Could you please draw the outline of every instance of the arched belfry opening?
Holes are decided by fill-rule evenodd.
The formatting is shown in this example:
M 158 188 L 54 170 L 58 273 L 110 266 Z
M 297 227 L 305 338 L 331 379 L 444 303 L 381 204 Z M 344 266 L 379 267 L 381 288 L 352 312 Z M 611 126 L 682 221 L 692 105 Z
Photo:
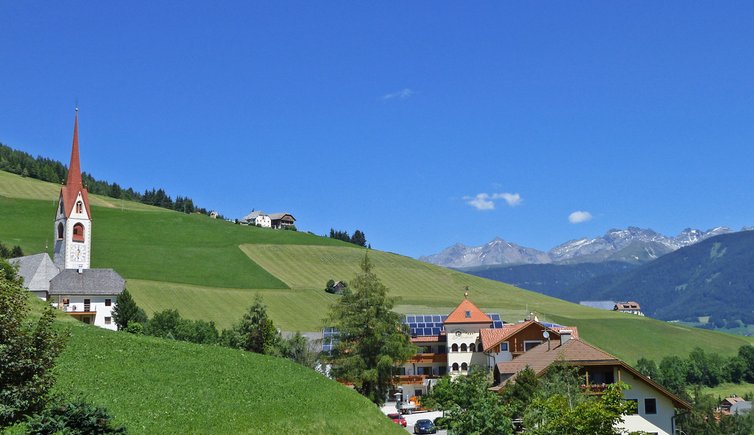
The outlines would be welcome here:
M 84 232 L 84 225 L 80 223 L 76 223 L 73 228 L 73 235 L 72 240 L 75 242 L 83 242 L 85 241 Z
M 59 222 L 57 228 L 57 240 L 62 240 L 64 237 L 64 226 L 62 222 Z

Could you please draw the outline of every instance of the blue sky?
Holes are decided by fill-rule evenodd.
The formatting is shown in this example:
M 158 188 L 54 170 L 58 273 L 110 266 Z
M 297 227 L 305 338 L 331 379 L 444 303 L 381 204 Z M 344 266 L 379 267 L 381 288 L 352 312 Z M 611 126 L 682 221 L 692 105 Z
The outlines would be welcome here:
M 521 2 L 517 5 L 500 2 L 302 2 L 106 2 L 1 2 L 0 142 L 25 151 L 67 161 L 70 150 L 74 102 L 79 100 L 82 168 L 94 176 L 138 189 L 164 187 L 172 196 L 185 195 L 230 217 L 241 217 L 252 209 L 293 212 L 301 229 L 323 234 L 331 228 L 364 231 L 373 247 L 412 256 L 433 253 L 453 243 L 481 244 L 496 236 L 544 250 L 572 238 L 602 234 L 608 229 L 634 225 L 674 234 L 687 227 L 741 226 L 754 224 L 754 2 Z

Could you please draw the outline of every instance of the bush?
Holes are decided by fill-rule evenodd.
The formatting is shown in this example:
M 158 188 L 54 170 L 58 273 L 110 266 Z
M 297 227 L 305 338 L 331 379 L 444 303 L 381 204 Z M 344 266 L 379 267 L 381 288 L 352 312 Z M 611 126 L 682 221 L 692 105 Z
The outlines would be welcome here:
M 112 417 L 105 408 L 99 407 L 88 403 L 80 399 L 74 401 L 47 408 L 40 413 L 31 417 L 28 421 L 28 432 L 35 434 L 56 434 L 60 433 L 89 434 L 126 434 L 126 429 L 122 426 L 116 426 L 113 422 Z

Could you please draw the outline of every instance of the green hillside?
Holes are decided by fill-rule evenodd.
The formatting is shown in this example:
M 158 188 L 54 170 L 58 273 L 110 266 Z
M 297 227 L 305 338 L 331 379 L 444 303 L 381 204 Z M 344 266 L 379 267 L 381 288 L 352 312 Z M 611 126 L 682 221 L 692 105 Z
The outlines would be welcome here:
M 291 361 L 222 347 L 203 345 L 109 331 L 80 323 L 60 313 L 60 324 L 69 329 L 72 334 L 57 364 L 55 391 L 69 398 L 78 397 L 105 407 L 133 434 L 177 434 L 204 433 L 227 434 L 250 433 L 295 433 L 300 434 L 323 433 L 401 433 L 400 429 L 383 415 L 378 408 L 355 391 Z
M 365 250 L 343 242 L 301 233 L 239 226 L 198 215 L 189 215 L 146 207 L 94 205 L 101 198 L 93 198 L 93 267 L 113 267 L 128 279 L 128 286 L 139 304 L 150 313 L 167 308 L 176 308 L 187 318 L 213 320 L 221 327 L 227 327 L 238 319 L 258 291 L 262 295 L 276 324 L 287 330 L 318 331 L 328 307 L 336 297 L 323 292 L 327 279 L 352 280 Z M 707 351 L 730 355 L 751 339 L 705 331 L 633 316 L 587 308 L 501 283 L 420 262 L 403 256 L 377 251 L 370 251 L 377 273 L 400 300 L 396 309 L 401 312 L 448 313 L 463 297 L 464 286 L 469 286 L 471 299 L 485 310 L 499 312 L 507 322 L 519 320 L 528 312 L 535 311 L 541 318 L 579 327 L 583 338 L 633 363 L 641 356 L 656 359 L 672 354 L 685 355 L 695 346 L 703 346 Z M 58 187 L 52 186 L 53 197 L 46 200 L 17 198 L 24 195 L 44 195 L 45 183 L 0 173 L 0 240 L 8 244 L 20 244 L 26 252 L 39 252 L 51 246 L 52 222 Z

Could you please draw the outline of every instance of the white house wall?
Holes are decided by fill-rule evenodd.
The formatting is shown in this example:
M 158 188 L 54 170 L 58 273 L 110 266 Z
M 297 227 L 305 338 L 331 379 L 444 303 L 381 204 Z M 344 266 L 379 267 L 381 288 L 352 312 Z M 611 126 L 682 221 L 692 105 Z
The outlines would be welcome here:
M 646 383 L 625 370 L 621 370 L 621 379 L 624 383 L 628 384 L 631 388 L 623 392 L 626 399 L 638 399 L 638 415 L 659 429 L 650 430 L 649 433 L 656 432 L 660 434 L 673 434 L 672 419 L 675 414 L 675 410 L 672 401 L 666 396 Z M 656 399 L 657 414 L 646 414 L 644 399 L 652 398 Z M 632 431 L 647 430 L 638 427 L 625 426 Z M 638 419 L 627 419 L 625 424 L 628 425 L 630 422 L 639 421 Z M 617 381 L 617 372 L 614 377 Z
M 84 312 L 84 299 L 90 299 L 90 307 L 89 311 L 96 312 L 92 324 L 99 327 L 112 330 L 117 330 L 117 326 L 112 318 L 112 312 L 115 307 L 115 302 L 118 295 L 102 295 L 82 296 L 78 295 L 70 296 L 60 296 L 56 295 L 51 297 L 51 302 L 54 307 L 61 308 L 63 312 L 72 313 L 79 313 Z M 59 306 L 66 297 L 69 301 L 68 305 Z M 106 299 L 111 299 L 111 305 L 106 307 Z M 107 324 L 107 318 L 110 318 L 110 322 Z

